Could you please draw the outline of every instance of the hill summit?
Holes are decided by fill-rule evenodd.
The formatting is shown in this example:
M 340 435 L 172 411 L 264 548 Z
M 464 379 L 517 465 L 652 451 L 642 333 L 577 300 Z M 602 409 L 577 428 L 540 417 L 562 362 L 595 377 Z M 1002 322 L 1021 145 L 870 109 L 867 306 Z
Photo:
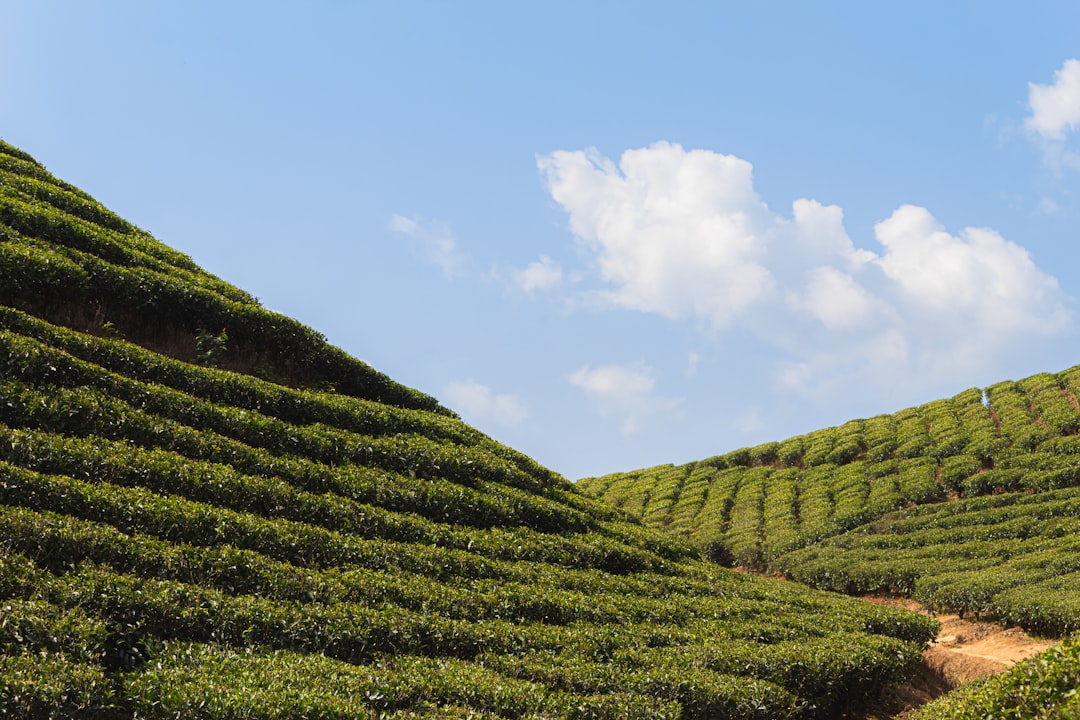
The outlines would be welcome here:
M 428 396 L 403 386 L 330 345 L 316 332 L 272 311 L 51 175 L 29 155 L 0 142 L 0 715 L 35 718 L 826 718 L 913 668 L 937 624 L 927 618 L 724 569 L 699 559 L 697 550 L 585 495 L 561 477 L 466 425 Z

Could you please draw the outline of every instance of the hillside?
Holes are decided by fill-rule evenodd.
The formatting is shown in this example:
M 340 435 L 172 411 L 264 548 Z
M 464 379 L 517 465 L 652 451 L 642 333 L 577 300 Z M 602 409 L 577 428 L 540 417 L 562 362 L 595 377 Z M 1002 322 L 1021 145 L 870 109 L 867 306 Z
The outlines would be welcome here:
M 278 315 L 51 175 L 27 154 L 0 142 L 0 715 L 13 717 L 138 718 L 827 718 L 911 670 L 937 625 L 931 619 L 785 583 L 746 576 L 701 560 L 697 550 L 581 493 L 571 483 L 462 423 L 452 412 L 329 345 L 318 333 Z
M 677 467 L 666 466 L 581 481 L 580 487 L 675 535 L 689 540 L 723 563 L 779 572 L 811 585 L 851 593 L 891 592 L 909 596 L 933 608 L 992 617 L 1036 631 L 1060 635 L 1080 628 L 1080 544 L 1076 539 L 1080 523 L 1080 410 L 1080 366 L 1066 371 L 995 384 L 984 391 L 970 389 L 952 398 Z
M 984 390 L 970 389 L 952 398 L 679 466 L 670 465 L 582 480 L 578 486 L 673 536 L 689 540 L 718 562 L 782 575 L 814 587 L 858 595 L 883 594 L 913 598 L 933 611 L 948 611 L 1017 626 L 1051 637 L 1062 637 L 1080 629 L 1080 366 L 1062 372 L 998 383 Z M 1080 682 L 1075 648 L 1054 660 L 1056 686 L 1061 692 Z M 1026 690 L 1033 664 L 986 690 L 1018 683 Z M 955 707 L 940 705 L 949 717 L 985 717 L 977 713 L 965 716 L 966 699 Z

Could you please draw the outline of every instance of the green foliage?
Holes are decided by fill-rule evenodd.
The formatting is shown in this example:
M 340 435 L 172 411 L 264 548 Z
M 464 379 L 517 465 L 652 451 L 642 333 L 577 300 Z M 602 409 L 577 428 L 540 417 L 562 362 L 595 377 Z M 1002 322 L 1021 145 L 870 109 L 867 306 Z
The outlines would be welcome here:
M 1031 495 L 1015 493 L 913 507 L 780 558 L 777 563 L 790 577 L 821 588 L 860 593 L 891 592 L 908 595 L 933 608 L 956 611 L 1016 624 L 1043 634 L 1061 635 L 1080 628 L 1080 602 L 1074 594 L 1080 568 L 1080 541 L 1076 540 L 1080 524 L 1080 487 Z
M 1080 629 L 1080 543 L 1076 539 L 1080 525 L 1080 406 L 1073 391 L 1080 391 L 1080 366 L 1054 375 L 1044 373 L 1016 382 L 997 383 L 985 391 L 969 389 L 952 398 L 734 453 L 704 463 L 728 469 L 707 476 L 706 487 L 689 487 L 694 465 L 645 469 L 581 484 L 584 489 L 623 507 L 649 524 L 684 536 L 716 562 L 774 571 L 816 587 L 848 593 L 889 593 L 910 596 L 933 608 L 1019 625 L 1042 634 L 1059 635 Z M 662 485 L 664 496 L 679 497 L 688 492 L 705 500 L 683 506 L 678 516 L 670 503 L 637 504 L 631 498 L 652 496 Z
M 66 656 L 47 653 L 0 654 L 0 716 L 30 720 L 53 720 L 57 718 L 84 718 L 105 717 L 115 709 L 116 701 L 112 680 L 99 665 L 75 661 Z
M 242 655 L 221 646 L 169 643 L 157 668 L 130 678 L 125 690 L 142 718 L 194 717 L 307 718 L 457 717 L 468 709 L 469 717 L 515 718 L 520 717 L 615 718 L 679 718 L 678 704 L 624 692 L 585 696 L 552 690 L 540 684 L 515 679 L 493 672 L 474 662 L 404 655 L 382 656 L 364 665 L 350 665 L 317 655 L 304 655 L 286 651 Z
M 1080 480 L 1080 442 L 1074 434 L 1080 423 L 1080 406 L 1068 387 L 1080 378 L 1080 367 L 1057 375 L 1041 374 L 1017 383 L 1000 383 L 988 389 L 989 407 L 978 389 L 885 416 L 859 421 L 680 467 L 665 466 L 581 482 L 582 488 L 638 516 L 648 524 L 682 535 L 715 557 L 766 569 L 792 566 L 783 556 L 791 551 L 852 530 L 904 505 L 936 503 L 956 496 L 971 497 L 1006 492 L 1039 492 L 1075 486 Z M 712 474 L 704 487 L 699 483 L 689 494 L 702 500 L 680 506 L 676 523 L 676 505 L 662 498 L 679 498 L 686 492 L 692 467 L 725 467 L 724 475 Z
M 1003 674 L 964 687 L 944 697 L 928 704 L 912 715 L 913 720 L 983 720 L 990 718 L 1005 720 L 1067 720 L 1080 716 L 1080 638 L 1072 638 L 1031 659 L 1022 662 Z
M 202 328 L 198 328 L 195 337 L 196 363 L 202 366 L 215 368 L 220 366 L 221 359 L 227 350 L 228 336 L 224 328 L 216 335 Z

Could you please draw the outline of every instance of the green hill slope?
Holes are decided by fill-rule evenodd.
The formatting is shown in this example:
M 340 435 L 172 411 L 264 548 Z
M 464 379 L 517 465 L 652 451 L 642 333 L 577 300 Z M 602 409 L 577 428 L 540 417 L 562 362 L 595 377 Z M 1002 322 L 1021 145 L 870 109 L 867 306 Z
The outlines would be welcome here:
M 51 176 L 26 154 L 0 143 L 0 716 L 35 718 L 624 718 L 826 718 L 911 668 L 936 627 L 931 620 L 784 583 L 741 575 L 700 560 L 694 546 L 650 529 L 462 423 L 448 410 L 329 346 L 316 332 L 272 312 Z
M 1080 366 L 1057 374 L 1041 374 L 1016 382 L 1001 382 L 983 392 L 973 388 L 949 399 L 677 467 L 670 465 L 580 481 L 579 487 L 676 536 L 686 538 L 723 563 L 776 571 L 813 586 L 851 593 L 889 592 L 911 596 L 934 608 L 984 615 L 1057 636 L 1080 628 L 1080 403 Z
M 676 537 L 687 538 L 718 562 L 772 571 L 814 587 L 852 594 L 885 593 L 912 597 L 932 609 L 968 613 L 1060 638 L 1080 628 L 1080 366 L 1065 371 L 966 391 L 953 398 L 676 467 L 671 465 L 581 480 L 578 486 Z M 958 690 L 930 704 L 911 717 L 920 719 L 979 720 L 986 718 L 1075 718 L 1080 684 L 1080 640 L 1075 638 L 997 677 Z
M 1080 716 L 1080 639 L 1073 638 L 1034 658 L 1022 662 L 1007 672 L 963 687 L 929 703 L 908 717 L 912 720 L 984 720 L 988 718 L 1014 718 L 1018 720 L 1072 720 Z

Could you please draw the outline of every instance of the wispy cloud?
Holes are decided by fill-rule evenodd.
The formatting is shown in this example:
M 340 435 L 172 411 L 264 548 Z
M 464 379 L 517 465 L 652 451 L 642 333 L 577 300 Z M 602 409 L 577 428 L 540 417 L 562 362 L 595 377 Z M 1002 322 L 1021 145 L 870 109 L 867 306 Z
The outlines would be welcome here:
M 689 352 L 687 359 L 687 363 L 684 370 L 684 376 L 689 378 L 696 377 L 698 374 L 703 357 L 699 352 Z
M 959 380 L 999 350 L 1031 338 L 1051 336 L 1067 331 L 1071 321 L 1066 298 L 1054 277 L 1037 267 L 1025 248 L 984 227 L 949 232 L 924 208 L 904 204 L 874 228 L 875 250 L 857 247 L 845 230 L 841 208 L 806 199 L 794 201 L 789 217 L 770 210 L 755 192 L 751 163 L 736 157 L 664 142 L 624 152 L 617 164 L 593 151 L 558 151 L 537 159 L 551 197 L 566 210 L 571 231 L 596 265 L 591 298 L 605 307 L 627 309 L 698 322 L 715 332 L 735 328 L 752 332 L 787 356 L 776 376 L 784 387 L 809 391 L 856 377 L 885 386 Z M 575 374 L 575 383 L 599 396 L 604 373 L 584 368 Z M 642 395 L 647 375 L 625 385 Z
M 755 406 L 748 409 L 739 417 L 737 426 L 740 431 L 746 433 L 752 433 L 762 429 L 766 426 L 765 422 L 762 416 L 762 412 L 760 407 Z
M 642 363 L 626 365 L 609 364 L 593 367 L 586 364 L 568 376 L 569 382 L 583 391 L 601 415 L 606 416 L 614 415 L 621 420 L 620 429 L 624 435 L 634 434 L 650 419 L 670 418 L 680 405 L 680 400 L 660 395 L 655 390 L 655 372 L 651 367 Z
M 535 291 L 549 289 L 559 286 L 563 280 L 563 273 L 561 265 L 547 256 L 541 256 L 538 260 L 531 263 L 524 269 L 513 271 L 513 279 L 516 286 L 527 294 L 532 295 Z
M 387 228 L 394 232 L 402 234 L 411 239 L 413 251 L 422 258 L 438 265 L 446 277 L 453 277 L 460 274 L 465 264 L 465 258 L 458 252 L 454 236 L 448 224 L 437 222 L 425 222 L 395 214 L 387 221 Z
M 470 423 L 481 425 L 489 422 L 504 427 L 517 427 L 528 418 L 527 408 L 517 395 L 497 392 L 488 387 L 471 379 L 449 383 L 444 389 L 444 394 L 450 406 L 456 409 Z
M 1056 201 L 1047 197 L 1042 197 L 1036 208 L 1036 214 L 1041 215 L 1048 216 L 1056 214 L 1059 212 L 1060 208 Z

